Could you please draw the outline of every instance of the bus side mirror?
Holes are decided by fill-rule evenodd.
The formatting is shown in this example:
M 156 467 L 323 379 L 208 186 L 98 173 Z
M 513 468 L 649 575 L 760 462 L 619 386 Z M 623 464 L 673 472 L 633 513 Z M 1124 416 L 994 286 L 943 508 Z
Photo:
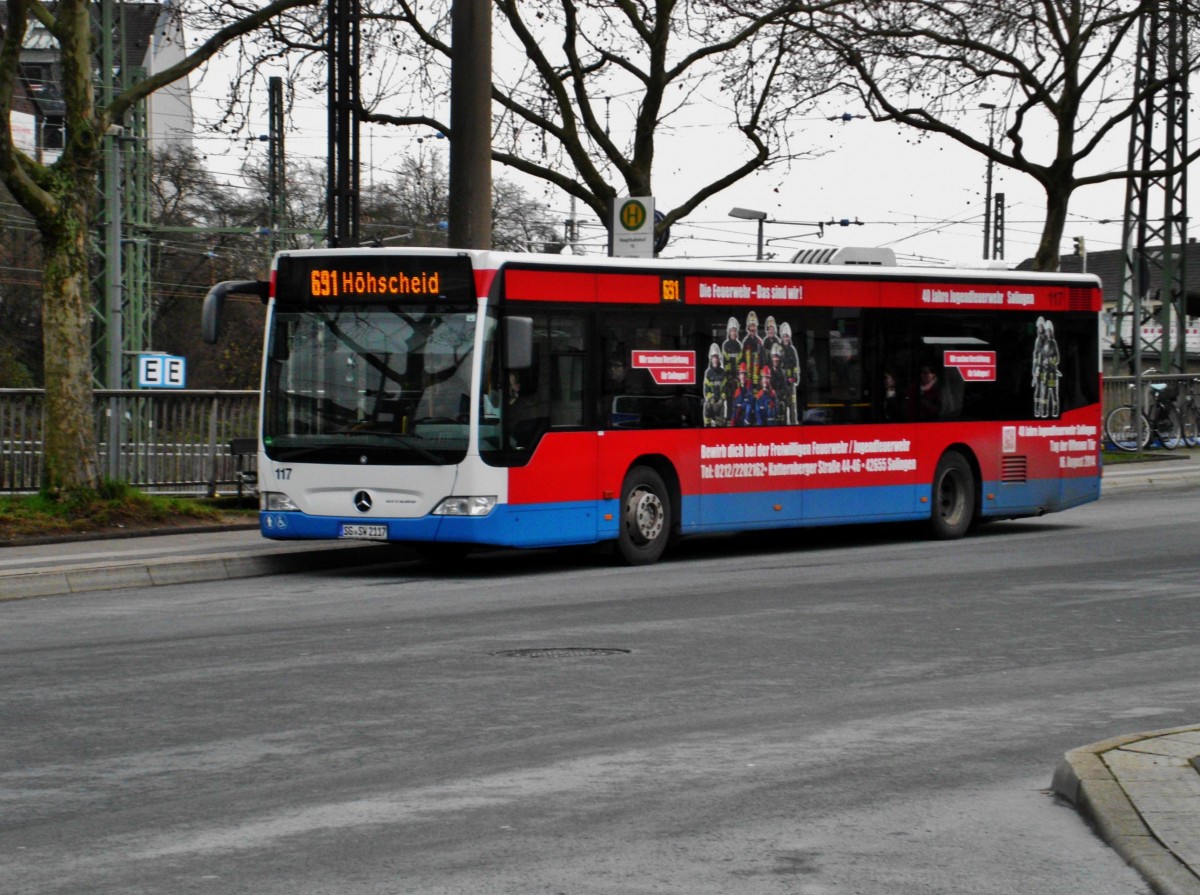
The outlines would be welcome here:
M 511 370 L 528 370 L 533 364 L 533 320 L 529 317 L 504 317 L 504 368 Z
M 220 338 L 221 322 L 225 299 L 228 294 L 246 294 L 257 295 L 264 303 L 269 295 L 269 282 L 258 280 L 244 280 L 240 281 L 223 281 L 212 286 L 203 300 L 201 328 L 202 338 L 208 344 L 216 344 Z

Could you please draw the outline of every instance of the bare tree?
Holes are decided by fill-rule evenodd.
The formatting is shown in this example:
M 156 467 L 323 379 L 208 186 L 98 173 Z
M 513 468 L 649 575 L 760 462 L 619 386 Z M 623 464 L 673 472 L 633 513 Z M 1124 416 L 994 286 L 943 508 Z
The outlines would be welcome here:
M 1124 147 L 1130 119 L 1150 94 L 1164 87 L 1164 78 L 1138 83 L 1135 74 L 1136 41 L 1141 20 L 1159 0 L 887 0 L 880 2 L 857 0 L 834 5 L 802 20 L 806 41 L 819 41 L 852 77 L 841 82 L 844 89 L 858 96 L 875 122 L 895 121 L 927 133 L 945 136 L 1001 165 L 1035 178 L 1046 194 L 1046 214 L 1034 263 L 1038 270 L 1056 270 L 1070 201 L 1079 188 L 1123 179 L 1141 173 L 1095 159 L 1106 141 L 1117 140 Z M 980 102 L 992 104 L 1001 116 L 1001 139 L 995 142 L 981 126 Z M 745 14 L 774 3 L 730 3 Z
M 606 224 L 609 201 L 620 195 L 654 195 L 654 176 L 666 164 L 679 171 L 691 190 L 665 211 L 660 230 L 690 213 L 703 201 L 758 170 L 812 153 L 793 149 L 789 120 L 830 86 L 821 82 L 800 83 L 796 58 L 790 56 L 794 9 L 770 8 L 739 16 L 709 0 L 493 0 L 493 160 L 547 183 L 578 200 Z M 450 3 L 421 4 L 407 0 L 362 0 L 360 89 L 363 119 L 451 135 L 448 107 L 451 62 Z M 724 123 L 740 148 L 715 153 L 696 143 L 665 161 L 658 152 L 663 136 L 690 114 L 710 125 Z M 272 34 L 279 46 L 301 52 L 294 77 L 324 84 L 323 39 L 318 31 L 283 28 Z M 791 66 L 787 90 L 780 84 L 785 62 Z
M 0 128 L 0 179 L 36 223 L 43 253 L 43 334 L 46 396 L 43 489 L 52 495 L 95 488 L 100 482 L 93 420 L 88 240 L 94 213 L 97 173 L 105 135 L 138 102 L 196 69 L 223 47 L 293 8 L 315 5 L 319 0 L 275 0 L 269 3 L 231 2 L 204 5 L 206 20 L 217 28 L 180 62 L 123 88 L 106 105 L 96 102 L 94 76 L 97 66 L 97 33 L 88 0 L 59 0 L 51 6 L 37 0 L 8 0 L 0 53 L 0 121 L 9 122 L 17 83 L 19 59 L 29 27 L 37 25 L 56 43 L 65 113 L 65 137 L 61 155 L 51 164 L 41 164 L 15 146 L 10 127 Z M 180 15 L 188 15 L 186 4 L 175 7 Z
M 364 217 L 361 231 L 375 243 L 392 245 L 447 246 L 449 207 L 449 185 L 447 173 L 437 154 L 419 153 L 402 159 L 392 177 L 364 190 L 362 205 Z M 499 250 L 521 251 L 542 250 L 561 250 L 564 244 L 558 222 L 551 220 L 543 206 L 518 185 L 506 179 L 496 179 L 492 192 L 492 247 Z
M 226 311 L 231 318 L 227 337 L 220 346 L 205 345 L 201 337 L 199 308 L 206 290 L 217 281 L 265 274 L 269 267 L 271 243 L 264 231 L 268 216 L 266 171 L 247 166 L 239 183 L 229 184 L 212 174 L 195 151 L 176 149 L 154 154 L 150 178 L 155 344 L 159 349 L 188 356 L 188 383 L 197 388 L 257 388 L 261 360 L 261 346 L 265 310 L 258 298 L 234 297 Z M 304 208 L 321 209 L 322 176 L 295 165 L 290 181 L 288 221 L 295 225 L 280 235 L 286 245 L 301 245 L 302 228 L 321 231 L 324 220 L 305 220 Z

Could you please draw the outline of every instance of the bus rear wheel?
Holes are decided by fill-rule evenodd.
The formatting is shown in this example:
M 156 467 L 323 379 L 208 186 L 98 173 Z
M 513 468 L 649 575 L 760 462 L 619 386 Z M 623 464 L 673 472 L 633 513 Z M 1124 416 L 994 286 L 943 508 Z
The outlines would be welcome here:
M 975 482 L 971 466 L 959 452 L 951 451 L 943 455 L 936 468 L 933 481 L 932 495 L 933 503 L 931 523 L 934 536 L 939 539 L 955 539 L 963 537 L 970 530 L 975 514 Z
M 670 495 L 661 476 L 649 467 L 637 466 L 628 473 L 622 488 L 621 511 L 617 546 L 620 559 L 628 565 L 644 565 L 656 562 L 665 550 L 672 528 Z

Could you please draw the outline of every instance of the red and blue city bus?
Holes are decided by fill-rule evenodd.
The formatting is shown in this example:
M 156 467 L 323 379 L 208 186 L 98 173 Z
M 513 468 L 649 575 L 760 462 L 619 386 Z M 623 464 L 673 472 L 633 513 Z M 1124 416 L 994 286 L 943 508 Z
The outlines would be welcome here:
M 655 562 L 673 536 L 895 520 L 928 520 L 937 538 L 959 538 L 981 520 L 1036 516 L 1098 499 L 1100 490 L 1099 282 L 1095 276 L 951 269 L 580 258 L 431 249 L 341 249 L 285 252 L 276 257 L 270 282 L 219 283 L 205 302 L 205 338 L 216 339 L 224 295 L 255 291 L 268 301 L 258 462 L 262 534 L 274 539 L 361 539 L 410 542 L 429 555 L 451 555 L 474 546 L 541 547 L 612 542 L 627 564 Z

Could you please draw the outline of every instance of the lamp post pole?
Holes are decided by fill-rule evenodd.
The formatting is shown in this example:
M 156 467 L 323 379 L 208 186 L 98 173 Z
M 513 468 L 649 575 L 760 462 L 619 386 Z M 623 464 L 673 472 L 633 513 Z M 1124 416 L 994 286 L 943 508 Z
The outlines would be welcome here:
M 757 251 L 756 260 L 760 261 L 764 260 L 764 226 L 767 215 L 765 211 L 735 207 L 728 213 L 732 217 L 742 219 L 753 220 L 757 221 Z

